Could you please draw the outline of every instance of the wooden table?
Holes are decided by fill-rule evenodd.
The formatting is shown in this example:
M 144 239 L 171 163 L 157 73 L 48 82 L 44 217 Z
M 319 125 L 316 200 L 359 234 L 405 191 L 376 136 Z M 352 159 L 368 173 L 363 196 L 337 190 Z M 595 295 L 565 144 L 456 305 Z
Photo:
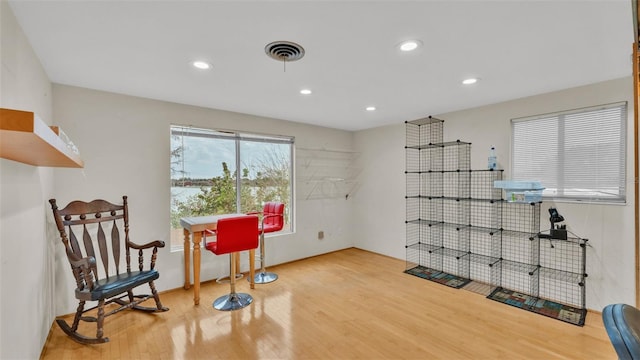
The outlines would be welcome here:
M 191 235 L 193 235 L 193 262 L 194 284 L 194 304 L 199 305 L 201 254 L 201 245 L 202 235 L 205 230 L 215 230 L 218 219 L 241 216 L 248 216 L 244 214 L 222 214 L 218 215 L 193 217 L 185 217 L 180 219 L 180 223 L 183 228 L 184 236 L 184 249 L 185 271 L 185 277 L 184 288 L 189 289 L 191 285 L 190 280 L 190 247 Z M 254 290 L 255 254 L 255 250 L 249 250 L 250 272 L 250 287 Z M 240 262 L 237 260 L 237 273 L 239 273 Z

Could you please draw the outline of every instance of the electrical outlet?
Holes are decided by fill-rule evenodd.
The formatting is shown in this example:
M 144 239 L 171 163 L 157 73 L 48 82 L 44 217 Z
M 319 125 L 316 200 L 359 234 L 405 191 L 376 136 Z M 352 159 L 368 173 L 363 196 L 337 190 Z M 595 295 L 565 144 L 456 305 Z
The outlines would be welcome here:
M 324 238 L 324 231 L 319 231 L 318 234 L 318 239 L 321 240 Z

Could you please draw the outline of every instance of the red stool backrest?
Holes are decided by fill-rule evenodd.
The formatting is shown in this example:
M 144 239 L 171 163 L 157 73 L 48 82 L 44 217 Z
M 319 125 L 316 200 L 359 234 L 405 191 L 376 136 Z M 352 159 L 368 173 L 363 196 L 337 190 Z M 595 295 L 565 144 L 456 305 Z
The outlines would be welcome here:
M 263 223 L 264 231 L 265 233 L 279 231 L 283 229 L 284 223 L 284 204 L 277 202 L 266 202 L 263 209 L 263 214 L 264 218 Z
M 259 235 L 258 228 L 258 216 L 239 216 L 235 217 L 225 218 L 218 220 L 216 227 L 216 238 L 215 247 L 210 243 L 206 245 L 207 249 L 218 255 L 254 249 L 258 247 L 258 239 Z

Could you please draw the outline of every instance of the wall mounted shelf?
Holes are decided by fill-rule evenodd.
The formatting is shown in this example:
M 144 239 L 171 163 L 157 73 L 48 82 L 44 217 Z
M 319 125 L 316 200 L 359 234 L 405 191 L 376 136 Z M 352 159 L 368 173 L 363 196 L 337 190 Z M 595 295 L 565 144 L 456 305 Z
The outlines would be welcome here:
M 36 166 L 82 168 L 84 164 L 79 155 L 73 151 L 58 135 L 58 127 L 48 127 L 37 115 L 32 112 L 0 108 L 0 157 Z

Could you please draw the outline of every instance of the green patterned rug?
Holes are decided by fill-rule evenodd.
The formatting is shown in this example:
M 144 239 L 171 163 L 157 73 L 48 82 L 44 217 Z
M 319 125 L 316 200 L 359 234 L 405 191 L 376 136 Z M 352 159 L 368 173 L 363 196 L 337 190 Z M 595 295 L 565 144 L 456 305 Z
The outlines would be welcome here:
M 405 273 L 409 274 L 432 281 L 451 287 L 455 288 L 459 288 L 469 283 L 471 280 L 447 273 L 428 268 L 421 266 L 416 266 L 416 267 L 406 270 L 405 269 Z
M 586 309 L 582 309 L 539 298 L 524 294 L 511 290 L 505 289 L 497 287 L 487 298 L 539 314 L 576 325 L 583 326 L 586 318 Z

